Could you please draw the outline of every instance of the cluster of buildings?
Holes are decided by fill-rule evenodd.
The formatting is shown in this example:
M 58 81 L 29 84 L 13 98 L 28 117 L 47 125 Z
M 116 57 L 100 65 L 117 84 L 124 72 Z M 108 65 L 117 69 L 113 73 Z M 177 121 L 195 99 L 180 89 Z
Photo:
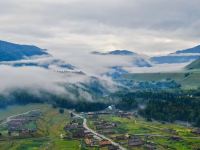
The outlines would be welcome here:
M 73 117 L 73 118 L 64 128 L 64 129 L 67 133 L 67 135 L 63 138 L 68 140 L 71 139 L 82 139 L 86 147 L 107 147 L 108 149 L 109 150 L 118 150 L 118 148 L 111 144 L 113 143 L 109 142 L 111 141 L 105 140 L 97 136 L 93 133 L 89 131 L 83 127 L 83 121 L 82 119 Z M 101 128 L 100 125 L 99 127 Z
M 39 117 L 40 117 L 41 113 L 40 111 L 30 111 L 29 113 L 20 115 L 10 118 L 8 122 L 7 123 L 7 127 L 8 135 L 11 136 L 23 137 L 32 136 L 37 130 L 36 122 Z
M 109 106 L 109 107 L 102 111 L 94 112 L 89 112 L 85 114 L 86 116 L 90 118 L 94 118 L 97 119 L 99 115 L 111 115 L 111 114 L 115 115 L 119 117 L 130 119 L 131 119 L 134 114 L 135 118 L 137 115 L 137 114 L 132 112 L 128 112 L 117 109 L 116 108 L 114 105 L 113 105 Z
M 156 149 L 156 145 L 153 143 L 147 142 L 147 140 L 144 140 L 138 136 L 132 135 L 125 134 L 127 135 L 122 134 L 124 135 L 119 135 L 113 136 L 113 140 L 120 144 L 121 145 L 125 145 L 130 148 L 141 147 L 141 146 L 146 148 L 148 150 L 154 150 Z
M 94 129 L 99 133 L 112 138 L 113 140 L 114 141 L 125 147 L 129 147 L 131 149 L 138 147 L 144 147 L 148 150 L 154 150 L 156 149 L 156 145 L 154 143 L 146 142 L 148 141 L 143 139 L 139 136 L 124 134 L 120 134 L 118 131 L 118 127 L 121 125 L 119 124 L 121 123 L 117 122 L 108 121 L 101 119 L 101 116 L 108 115 L 114 115 L 118 117 L 130 119 L 134 116 L 135 117 L 137 117 L 137 114 L 130 112 L 121 111 L 116 109 L 112 106 L 111 106 L 106 110 L 98 112 L 91 112 L 86 114 L 87 117 L 93 120 L 92 122 L 93 122 Z M 108 140 L 107 142 L 102 142 L 102 144 L 105 144 L 109 145 L 110 144 Z M 88 140 L 87 138 L 87 143 L 92 143 L 92 140 Z M 110 148 L 111 150 L 113 148 Z M 117 150 L 115 149 L 113 149 L 113 150 Z
M 115 130 L 113 129 L 117 128 L 118 124 L 113 122 L 110 122 L 102 120 L 96 120 L 98 121 L 94 121 L 95 130 L 99 133 L 106 135 L 113 134 L 115 134 Z
M 74 119 L 68 124 L 64 127 L 64 130 L 68 133 L 66 137 L 64 138 L 69 139 L 79 139 L 84 137 L 85 133 L 85 128 L 84 130 L 82 119 L 77 118 L 75 119 Z

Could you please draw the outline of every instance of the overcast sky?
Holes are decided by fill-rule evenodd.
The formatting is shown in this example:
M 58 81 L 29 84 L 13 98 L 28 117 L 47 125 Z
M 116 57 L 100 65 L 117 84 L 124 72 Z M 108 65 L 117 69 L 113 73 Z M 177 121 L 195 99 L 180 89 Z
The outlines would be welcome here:
M 0 39 L 13 42 L 38 45 L 38 46 L 52 50 L 52 53 L 57 54 L 63 52 L 79 52 L 96 51 L 100 50 L 103 51 L 117 49 L 127 49 L 135 51 L 139 53 L 154 55 L 169 53 L 179 49 L 192 47 L 196 45 L 200 44 L 200 1 L 198 0 L 0 0 Z

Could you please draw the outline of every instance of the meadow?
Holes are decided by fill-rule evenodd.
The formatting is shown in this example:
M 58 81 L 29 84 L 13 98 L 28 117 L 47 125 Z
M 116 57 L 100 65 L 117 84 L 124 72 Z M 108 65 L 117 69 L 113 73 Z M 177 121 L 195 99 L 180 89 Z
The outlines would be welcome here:
M 123 76 L 127 79 L 137 81 L 160 81 L 169 79 L 167 80 L 173 80 L 180 84 L 182 89 L 195 89 L 200 87 L 200 71 L 198 70 L 195 70 L 191 71 L 175 72 L 157 73 L 140 73 L 130 74 Z

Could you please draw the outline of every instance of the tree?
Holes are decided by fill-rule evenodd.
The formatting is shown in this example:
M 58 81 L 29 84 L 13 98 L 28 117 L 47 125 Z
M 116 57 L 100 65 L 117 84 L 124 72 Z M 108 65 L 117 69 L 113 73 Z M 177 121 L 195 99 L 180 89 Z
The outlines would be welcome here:
M 64 109 L 60 108 L 59 111 L 60 114 L 63 114 L 64 113 Z

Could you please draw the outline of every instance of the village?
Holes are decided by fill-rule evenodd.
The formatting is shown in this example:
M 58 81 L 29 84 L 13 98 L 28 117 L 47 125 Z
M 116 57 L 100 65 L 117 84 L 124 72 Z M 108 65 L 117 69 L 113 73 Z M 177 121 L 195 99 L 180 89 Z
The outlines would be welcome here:
M 77 116 L 72 113 L 70 114 L 71 119 L 70 123 L 65 126 L 66 136 L 63 138 L 68 140 L 73 139 L 82 139 L 82 143 L 86 149 L 93 148 L 99 148 L 99 149 L 103 148 L 107 150 L 118 150 L 123 149 L 130 150 L 137 149 L 154 150 L 159 149 L 163 146 L 165 148 L 169 148 L 171 147 L 161 145 L 155 142 L 154 143 L 155 139 L 164 138 L 169 141 L 174 142 L 184 142 L 182 138 L 175 129 L 168 128 L 160 129 L 162 133 L 166 133 L 162 135 L 160 134 L 149 133 L 139 134 L 132 134 L 127 131 L 120 131 L 119 126 L 123 125 L 120 122 L 103 119 L 108 116 L 112 116 L 130 120 L 137 116 L 137 113 L 133 112 L 128 112 L 116 110 L 114 106 L 108 106 L 110 107 L 103 111 L 95 112 L 81 113 L 81 115 L 88 119 L 88 126 L 93 130 L 99 134 L 103 135 L 108 138 L 120 145 L 119 147 L 113 144 L 110 140 L 106 140 L 87 130 L 83 125 L 83 119 Z M 193 135 L 199 137 L 200 135 L 200 129 L 193 129 L 189 132 Z
M 40 118 L 41 114 L 42 113 L 38 110 L 34 110 L 21 114 L 12 116 L 7 118 L 8 119 L 2 120 L 1 119 L 0 134 L 0 140 L 5 140 L 9 138 L 14 139 L 21 139 L 25 138 L 32 137 L 36 134 L 37 130 L 37 126 L 36 121 Z
M 54 108 L 47 106 L 45 111 L 33 110 L 20 114 L 11 116 L 0 121 L 0 143 L 12 141 L 17 144 L 17 140 L 27 140 L 29 139 L 34 143 L 36 139 L 41 140 L 41 144 L 45 147 L 50 147 L 48 138 L 53 133 L 54 133 L 53 137 L 59 142 L 57 147 L 62 146 L 62 149 L 70 150 L 70 144 L 66 143 L 71 143 L 76 145 L 76 147 L 72 149 L 97 150 L 158 150 L 173 149 L 172 143 L 177 145 L 181 144 L 182 145 L 193 142 L 196 146 L 194 149 L 199 147 L 198 144 L 200 140 L 200 128 L 188 127 L 179 125 L 156 122 L 149 122 L 138 116 L 137 112 L 131 111 L 133 112 L 124 111 L 116 109 L 113 105 L 104 110 L 95 112 L 85 112 L 79 113 L 72 110 L 65 110 L 62 113 L 59 108 Z M 49 132 L 45 132 L 47 128 Z M 51 149 L 54 149 L 53 144 Z

